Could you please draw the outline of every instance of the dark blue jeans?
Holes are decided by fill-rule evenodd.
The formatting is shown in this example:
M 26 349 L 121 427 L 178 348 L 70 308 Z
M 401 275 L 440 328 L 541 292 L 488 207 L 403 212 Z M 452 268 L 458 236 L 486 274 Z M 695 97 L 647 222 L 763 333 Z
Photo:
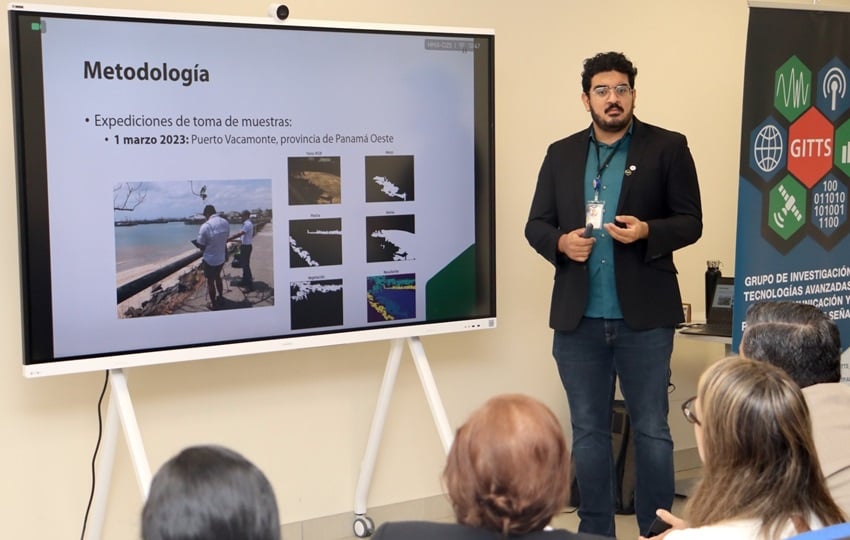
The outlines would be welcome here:
M 670 509 L 674 496 L 673 444 L 668 425 L 668 390 L 670 358 L 673 346 L 673 328 L 663 328 L 641 331 L 632 330 L 621 320 L 611 320 L 584 318 L 576 330 L 571 332 L 554 331 L 553 353 L 569 403 L 573 436 L 572 453 L 580 494 L 580 531 L 614 537 L 615 488 L 614 463 L 611 432 L 612 406 L 617 379 L 629 414 L 634 438 L 636 477 L 635 503 L 638 525 L 641 533 L 645 533 L 654 517 L 657 508 Z

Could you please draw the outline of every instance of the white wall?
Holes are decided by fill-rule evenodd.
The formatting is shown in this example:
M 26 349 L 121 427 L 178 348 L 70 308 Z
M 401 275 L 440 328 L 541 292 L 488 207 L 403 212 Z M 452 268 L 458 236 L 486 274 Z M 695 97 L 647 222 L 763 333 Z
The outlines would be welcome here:
M 505 391 L 527 392 L 545 400 L 569 426 L 566 403 L 550 353 L 551 333 L 546 324 L 552 270 L 526 243 L 522 233 L 538 168 L 548 143 L 590 124 L 579 98 L 581 60 L 602 50 L 622 50 L 639 66 L 637 114 L 642 120 L 686 133 L 701 177 L 705 231 L 702 240 L 676 255 L 684 298 L 702 312 L 705 259 L 721 259 L 728 274 L 733 272 L 742 87 L 748 10 L 745 0 L 611 0 L 607 2 L 540 0 L 513 2 L 438 0 L 291 0 L 293 18 L 486 27 L 496 29 L 497 222 L 498 330 L 425 338 L 424 344 L 453 428 L 487 397 Z M 207 442 L 224 443 L 242 452 L 267 471 L 277 492 L 284 523 L 351 511 L 358 471 L 388 349 L 387 342 L 133 369 L 127 374 L 148 457 L 154 469 L 185 445 Z M 5 270 L 0 270 L 0 305 L 5 306 L 0 327 L 0 423 L 3 433 L 0 456 L 5 475 L 0 498 L 6 538 L 78 538 L 90 483 L 89 462 L 97 434 L 96 403 L 104 374 L 96 373 L 28 380 L 21 377 L 19 277 L 8 54 L 0 55 L 0 114 L 6 127 L 0 131 L 0 157 L 6 173 L 0 181 L 0 229 L 7 231 Z M 403 362 L 369 499 L 370 507 L 440 494 L 441 447 L 412 363 Z M 675 352 L 671 422 L 678 449 L 693 447 L 692 434 L 678 412 L 678 403 L 693 394 L 695 378 L 706 363 L 722 355 L 722 346 L 679 340 Z M 120 440 L 104 537 L 136 539 L 141 501 L 124 443 Z M 268 5 L 265 1 L 203 2 L 192 0 L 98 0 L 88 6 L 263 16 Z M 0 43 L 8 43 L 6 25 L 0 25 Z

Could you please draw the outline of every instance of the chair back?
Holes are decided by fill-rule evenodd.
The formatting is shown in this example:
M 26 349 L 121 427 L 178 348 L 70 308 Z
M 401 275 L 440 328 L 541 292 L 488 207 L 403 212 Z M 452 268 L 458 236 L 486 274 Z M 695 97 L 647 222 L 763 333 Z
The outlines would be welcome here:
M 799 534 L 791 537 L 787 540 L 850 540 L 850 523 L 841 523 L 822 528 L 820 529 Z

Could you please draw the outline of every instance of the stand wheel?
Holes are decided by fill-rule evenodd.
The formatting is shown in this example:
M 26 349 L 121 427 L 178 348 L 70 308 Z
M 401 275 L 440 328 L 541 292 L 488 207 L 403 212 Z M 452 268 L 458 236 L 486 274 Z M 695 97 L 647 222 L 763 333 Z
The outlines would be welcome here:
M 359 538 L 363 538 L 371 536 L 374 532 L 375 528 L 373 520 L 367 516 L 362 515 L 355 518 L 353 524 L 353 533 Z

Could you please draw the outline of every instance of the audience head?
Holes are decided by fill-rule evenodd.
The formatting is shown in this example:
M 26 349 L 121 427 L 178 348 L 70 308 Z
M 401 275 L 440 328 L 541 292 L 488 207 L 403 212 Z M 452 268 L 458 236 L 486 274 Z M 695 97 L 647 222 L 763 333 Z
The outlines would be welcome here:
M 216 210 L 214 206 L 212 205 L 206 205 L 203 211 L 203 215 L 208 218 L 213 215 L 216 214 Z
M 770 537 L 794 515 L 815 516 L 825 525 L 842 521 L 843 517 L 827 491 L 812 438 L 809 411 L 800 389 L 784 371 L 768 363 L 737 357 L 723 359 L 709 367 L 700 378 L 693 412 L 698 447 L 704 464 L 702 481 L 688 502 L 687 518 L 691 526 L 708 525 L 735 518 L 761 518 L 764 536 Z
M 823 311 L 811 305 L 786 301 L 776 302 L 759 302 L 751 305 L 746 314 L 746 329 L 741 339 L 740 350 L 742 356 L 776 365 L 787 372 L 796 383 L 802 388 L 815 384 L 841 381 L 841 345 L 838 327 Z
M 186 448 L 163 465 L 153 478 L 149 495 L 142 513 L 142 540 L 280 540 L 280 525 L 276 500 L 272 487 L 266 477 L 256 466 L 239 454 L 226 448 L 208 445 Z
M 541 402 L 524 395 L 511 394 L 494 397 L 474 412 L 457 431 L 444 472 L 444 480 L 458 523 L 491 530 L 507 536 L 543 529 L 567 502 L 570 468 L 569 453 L 561 426 L 554 414 Z

